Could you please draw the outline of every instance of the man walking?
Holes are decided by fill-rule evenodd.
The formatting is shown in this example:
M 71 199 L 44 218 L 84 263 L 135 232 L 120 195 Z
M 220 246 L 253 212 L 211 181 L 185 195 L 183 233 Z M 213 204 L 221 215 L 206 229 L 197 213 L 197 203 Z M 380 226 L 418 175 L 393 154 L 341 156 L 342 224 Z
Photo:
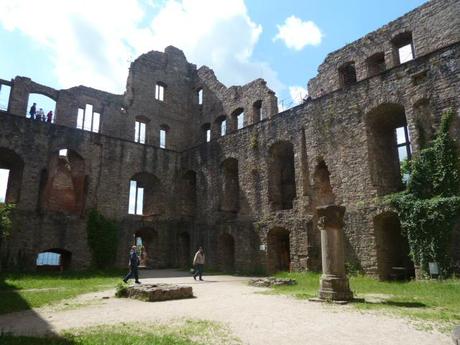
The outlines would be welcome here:
M 203 268 L 205 261 L 205 256 L 204 251 L 202 247 L 199 247 L 199 248 L 194 257 L 193 264 L 195 271 L 193 275 L 194 280 L 195 280 L 198 275 L 200 281 L 204 280 L 202 278 Z
M 133 245 L 130 251 L 129 258 L 129 271 L 127 275 L 126 275 L 123 280 L 126 284 L 129 279 L 134 277 L 136 285 L 137 284 L 142 284 L 139 280 L 138 273 L 138 267 L 140 263 L 140 261 L 136 251 L 137 247 Z

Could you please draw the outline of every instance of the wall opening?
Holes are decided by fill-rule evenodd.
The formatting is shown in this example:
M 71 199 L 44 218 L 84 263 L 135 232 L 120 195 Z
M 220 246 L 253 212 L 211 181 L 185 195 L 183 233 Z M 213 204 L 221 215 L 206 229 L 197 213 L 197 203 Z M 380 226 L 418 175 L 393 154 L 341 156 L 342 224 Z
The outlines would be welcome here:
M 129 198 L 128 213 L 135 215 L 152 216 L 161 214 L 163 210 L 164 199 L 163 198 L 163 194 L 161 190 L 161 185 L 159 180 L 155 175 L 144 172 L 135 175 L 131 178 L 130 183 Z
M 224 115 L 217 117 L 216 121 L 215 121 L 218 128 L 218 132 L 220 133 L 220 136 L 225 136 L 227 131 L 227 125 L 226 116 Z
M 222 272 L 230 273 L 234 272 L 235 266 L 235 244 L 233 236 L 227 233 L 219 235 L 218 244 L 218 266 L 219 270 L 224 271 Z
M 406 32 L 399 34 L 392 39 L 394 62 L 394 64 L 397 65 L 413 60 L 415 56 L 414 48 L 413 44 L 412 35 L 410 32 Z
M 294 151 L 293 144 L 289 142 L 283 141 L 272 145 L 269 150 L 269 169 L 268 174 L 270 183 L 268 190 L 270 204 L 272 210 L 284 210 L 293 208 L 293 201 L 296 196 L 295 167 L 294 158 Z
M 93 111 L 93 105 L 89 104 L 86 104 L 85 109 L 79 108 L 77 115 L 77 124 L 76 128 L 98 133 L 100 129 L 100 114 Z
M 190 236 L 187 232 L 183 232 L 179 234 L 178 239 L 178 256 L 177 254 L 178 262 L 178 266 L 181 268 L 185 268 L 189 269 L 190 268 L 192 263 L 191 252 L 191 243 Z
M 267 268 L 269 273 L 275 273 L 281 271 L 290 271 L 290 240 L 289 231 L 283 228 L 274 228 L 269 231 L 267 238 L 267 246 L 268 266 Z
M 165 84 L 161 82 L 157 82 L 155 86 L 155 99 L 160 101 L 164 101 L 165 95 L 166 84 Z
M 201 105 L 203 104 L 203 90 L 201 89 L 200 88 L 197 92 L 197 94 L 198 104 Z
M 35 119 L 44 122 L 48 122 L 52 123 L 55 122 L 55 114 L 56 102 L 51 98 L 41 94 L 35 93 L 30 93 L 28 100 L 28 105 L 27 107 L 28 111 L 26 115 L 27 118 Z M 32 108 L 35 103 L 35 110 Z
M 335 203 L 335 197 L 330 181 L 330 174 L 326 164 L 325 164 L 324 160 L 320 160 L 317 165 L 315 169 L 314 176 L 314 183 L 315 199 L 318 206 L 331 205 Z
M 400 168 L 400 162 L 411 157 L 410 139 L 405 114 L 404 107 L 397 104 L 386 103 L 375 108 L 368 113 L 366 119 L 369 163 L 371 174 L 371 180 L 379 195 L 383 195 L 402 190 L 403 184 Z
M 49 210 L 70 213 L 79 214 L 83 212 L 86 198 L 87 180 L 85 173 L 85 160 L 77 153 L 70 149 L 61 149 L 51 155 L 48 165 L 48 170 L 47 179 L 42 196 L 43 208 Z
M 232 122 L 232 128 L 235 129 L 240 129 L 244 127 L 244 109 L 242 108 L 238 108 L 233 112 L 231 116 Z
M 378 52 L 366 59 L 367 71 L 368 77 L 371 77 L 379 74 L 385 71 L 386 69 L 384 53 L 382 52 Z
M 168 125 L 162 124 L 160 127 L 160 148 L 166 149 L 165 148 L 167 147 L 168 143 L 167 137 L 170 129 Z
M 52 248 L 54 249 L 49 249 L 39 253 L 36 260 L 36 266 L 37 270 L 44 271 L 61 271 L 65 270 L 69 268 L 71 264 L 72 253 L 66 250 L 57 248 Z
M 205 142 L 210 142 L 211 138 L 211 127 L 210 123 L 206 123 L 201 126 L 202 131 L 202 140 Z
M 414 276 L 414 266 L 409 256 L 409 246 L 406 238 L 402 236 L 400 222 L 398 216 L 391 211 L 375 216 L 373 221 L 377 254 L 377 265 L 379 278 L 383 280 L 394 279 L 407 279 Z
M 238 160 L 233 158 L 229 158 L 224 160 L 221 166 L 222 178 L 223 178 L 221 200 L 221 210 L 229 212 L 238 212 L 239 208 L 239 191 Z
M 148 121 L 145 117 L 139 116 L 135 118 L 135 128 L 134 141 L 138 143 L 144 144 L 146 143 L 147 133 L 147 125 Z
M 158 237 L 158 233 L 152 228 L 143 228 L 137 231 L 136 231 L 134 236 L 135 240 L 135 244 L 137 247 L 137 253 L 140 259 L 140 267 L 151 268 L 159 266 L 160 250 L 160 246 Z
M 20 198 L 24 163 L 21 157 L 11 150 L 6 148 L 0 148 L 0 203 L 18 203 Z
M 4 112 L 8 111 L 9 105 L 9 99 L 11 91 L 11 86 L 3 84 L 0 84 L 0 111 L 4 111 Z
M 252 123 L 256 123 L 260 121 L 264 118 L 262 108 L 262 100 L 257 100 L 257 101 L 253 103 L 253 118 Z
M 356 71 L 355 67 L 355 63 L 353 61 L 345 64 L 340 67 L 339 67 L 338 71 L 339 73 L 340 87 L 347 87 L 356 83 L 357 81 Z

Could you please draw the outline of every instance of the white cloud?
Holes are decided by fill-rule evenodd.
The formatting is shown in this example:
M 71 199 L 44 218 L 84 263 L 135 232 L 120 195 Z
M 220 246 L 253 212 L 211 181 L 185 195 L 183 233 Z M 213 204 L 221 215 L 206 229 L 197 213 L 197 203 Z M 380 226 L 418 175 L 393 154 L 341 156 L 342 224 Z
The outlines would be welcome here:
M 61 87 L 69 87 L 82 84 L 113 92 L 123 92 L 129 67 L 129 61 L 146 52 L 153 50 L 163 51 L 166 46 L 173 45 L 184 51 L 189 61 L 198 65 L 207 65 L 215 70 L 217 77 L 227 85 L 242 84 L 259 77 L 265 78 L 270 86 L 278 92 L 284 88 L 275 71 L 265 61 L 257 61 L 252 58 L 254 48 L 262 32 L 262 27 L 253 22 L 248 15 L 244 0 L 167 0 L 163 2 L 156 1 L 128 0 L 121 1 L 101 0 L 60 1 L 44 0 L 38 2 L 26 0 L 3 0 L 0 4 L 0 24 L 8 30 L 18 30 L 48 50 L 55 63 L 55 72 Z
M 277 25 L 278 29 L 278 33 L 273 39 L 273 41 L 281 40 L 285 43 L 288 48 L 296 50 L 301 50 L 307 45 L 311 45 L 315 46 L 321 44 L 322 35 L 321 31 L 315 23 L 311 21 L 303 21 L 299 18 L 294 16 L 289 16 L 285 21 L 283 25 Z
M 307 89 L 300 86 L 290 86 L 289 89 L 289 91 L 291 98 L 296 105 L 302 103 L 303 99 L 308 95 L 308 91 Z

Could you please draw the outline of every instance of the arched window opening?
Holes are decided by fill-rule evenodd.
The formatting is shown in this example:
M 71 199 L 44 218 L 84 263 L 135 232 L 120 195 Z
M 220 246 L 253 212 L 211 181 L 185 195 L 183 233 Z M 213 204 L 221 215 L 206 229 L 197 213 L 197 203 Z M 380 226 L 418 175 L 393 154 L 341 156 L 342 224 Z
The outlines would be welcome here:
M 221 205 L 221 210 L 229 212 L 238 212 L 239 208 L 239 187 L 238 164 L 238 160 L 232 158 L 228 158 L 222 163 L 221 168 L 223 180 L 222 186 Z
M 168 133 L 170 129 L 168 125 L 163 124 L 163 125 L 160 126 L 160 148 L 165 149 L 167 146 L 167 139 Z
M 198 104 L 201 105 L 203 104 L 203 90 L 201 89 L 200 88 L 197 92 L 197 94 Z
M 324 160 L 320 160 L 315 170 L 314 175 L 314 182 L 315 198 L 318 206 L 332 205 L 335 201 L 335 197 L 330 181 L 330 174 L 326 164 L 325 164 Z
M 40 121 L 44 122 L 55 123 L 55 114 L 56 102 L 51 98 L 41 94 L 34 93 L 30 93 L 28 100 L 27 112 L 26 117 Z
M 192 259 L 191 254 L 191 243 L 190 236 L 187 232 L 183 232 L 179 234 L 178 239 L 178 256 L 177 254 L 178 262 L 178 267 L 183 268 L 190 268 L 191 263 Z
M 165 84 L 161 82 L 157 82 L 155 86 L 155 99 L 160 101 L 164 101 L 165 97 L 165 94 L 166 84 Z
M 281 271 L 290 271 L 290 236 L 289 231 L 283 228 L 274 228 L 269 231 L 267 238 L 267 255 L 268 263 L 267 268 L 269 273 L 275 273 Z
M 383 52 L 379 52 L 369 57 L 366 61 L 368 77 L 371 77 L 381 73 L 385 71 L 386 69 L 384 53 Z
M 145 144 L 146 142 L 146 135 L 147 125 L 148 119 L 142 116 L 137 116 L 135 122 L 135 128 L 134 141 L 138 143 Z
M 414 276 L 414 266 L 409 256 L 409 248 L 407 240 L 402 234 L 400 222 L 398 216 L 394 213 L 390 212 L 386 212 L 375 217 L 373 221 L 377 254 L 377 264 L 379 279 L 384 280 L 407 279 Z
M 376 188 L 379 195 L 383 195 L 401 190 L 403 186 L 400 168 L 403 161 L 411 158 L 411 151 L 410 136 L 407 125 L 404 108 L 400 105 L 396 104 L 382 104 L 368 113 L 366 118 L 367 122 L 368 148 L 369 163 L 371 172 L 371 179 L 373 184 Z
M 216 119 L 216 124 L 218 127 L 218 131 L 219 129 L 220 136 L 225 136 L 227 132 L 227 125 L 226 116 L 224 115 L 220 116 Z
M 197 180 L 196 173 L 190 170 L 185 173 L 182 177 L 181 181 L 182 187 L 180 192 L 182 195 L 183 204 L 182 202 L 182 214 L 190 216 L 194 214 L 196 202 L 197 201 L 196 194 L 197 193 L 196 188 Z
M 160 245 L 158 237 L 158 233 L 152 228 L 143 228 L 135 232 L 134 237 L 136 246 L 140 261 L 140 266 L 144 268 L 151 268 L 158 267 L 159 258 L 160 252 Z
M 46 180 L 42 194 L 42 207 L 48 210 L 69 213 L 79 214 L 84 210 L 87 188 L 87 178 L 85 174 L 85 160 L 78 154 L 70 149 L 61 149 L 51 155 L 48 166 Z
M 207 123 L 202 125 L 202 133 L 203 141 L 206 142 L 210 142 L 211 138 L 211 127 L 210 123 Z
M 244 109 L 242 108 L 237 108 L 232 114 L 231 119 L 232 117 L 233 127 L 235 129 L 240 129 L 244 127 Z
M 72 253 L 63 249 L 55 248 L 53 249 L 49 249 L 40 253 L 37 255 L 36 264 L 37 269 L 41 271 L 62 271 L 67 269 L 70 267 L 71 261 Z
M 256 123 L 260 121 L 264 118 L 264 115 L 262 109 L 262 100 L 257 100 L 257 101 L 253 103 L 253 123 Z
M 345 88 L 343 87 L 347 87 L 356 83 L 357 79 L 355 65 L 354 61 L 346 63 L 339 68 L 339 73 L 340 87 Z
M 233 236 L 227 233 L 226 233 L 219 236 L 218 241 L 218 267 L 222 272 L 229 273 L 233 273 L 235 268 L 235 242 Z
M 24 163 L 20 156 L 17 155 L 14 151 L 4 148 L 0 148 L 0 203 L 19 203 L 22 182 L 22 178 Z
M 77 128 L 93 132 L 98 133 L 100 129 L 100 113 L 93 111 L 93 105 L 89 104 L 86 104 L 85 109 L 79 108 L 77 116 Z
M 412 35 L 410 32 L 406 32 L 399 34 L 392 39 L 392 41 L 394 52 L 395 65 L 403 64 L 404 63 L 413 60 L 415 56 L 414 48 L 413 44 Z
M 133 176 L 130 181 L 128 210 L 128 214 L 134 215 L 151 216 L 162 214 L 164 202 L 160 181 L 152 174 L 143 172 L 145 173 L 139 173 Z
M 295 167 L 294 158 L 294 149 L 292 143 L 284 141 L 272 145 L 269 150 L 269 170 L 268 175 L 270 180 L 268 192 L 269 192 L 269 198 L 272 210 L 284 210 L 293 208 L 293 201 L 296 196 Z
M 0 111 L 8 111 L 9 105 L 9 99 L 11 91 L 11 86 L 3 84 L 0 83 Z

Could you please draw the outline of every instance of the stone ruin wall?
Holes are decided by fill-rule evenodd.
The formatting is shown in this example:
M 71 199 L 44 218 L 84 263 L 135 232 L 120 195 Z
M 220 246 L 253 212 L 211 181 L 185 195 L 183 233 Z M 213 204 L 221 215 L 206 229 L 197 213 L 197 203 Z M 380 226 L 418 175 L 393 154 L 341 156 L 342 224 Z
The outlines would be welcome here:
M 376 163 L 382 155 L 375 143 L 376 129 L 389 125 L 385 120 L 397 113 L 404 118 L 410 133 L 414 154 L 420 148 L 420 130 L 431 136 L 443 111 L 452 107 L 459 116 L 460 64 L 459 1 L 441 0 L 430 2 L 357 41 L 329 55 L 320 67 L 318 76 L 309 82 L 310 98 L 300 105 L 278 114 L 276 96 L 261 78 L 242 86 L 227 87 L 219 82 L 211 69 L 190 64 L 180 50 L 169 46 L 164 53 L 152 52 L 143 55 L 131 63 L 125 95 L 115 95 L 81 86 L 65 90 L 54 90 L 22 77 L 3 83 L 12 86 L 8 114 L 3 114 L 0 129 L 1 158 L 7 159 L 6 149 L 13 151 L 24 161 L 15 231 L 2 248 L 3 265 L 33 267 L 37 253 L 52 248 L 62 248 L 72 252 L 72 268 L 87 267 L 91 259 L 86 243 L 86 213 L 92 207 L 120 223 L 120 239 L 117 265 L 125 267 L 125 252 L 137 231 L 153 238 L 151 264 L 155 267 L 176 267 L 190 265 L 190 257 L 199 244 L 207 249 L 209 265 L 221 270 L 247 272 L 274 270 L 286 260 L 273 254 L 282 241 L 289 241 L 289 268 L 295 270 L 320 269 L 320 242 L 315 207 L 332 201 L 346 207 L 346 251 L 348 263 L 373 275 L 382 275 L 382 268 L 394 249 L 384 247 L 378 220 L 391 212 L 380 205 L 378 198 L 398 188 L 384 176 L 387 172 Z M 60 148 L 68 148 L 83 158 L 84 202 L 77 212 L 51 211 L 43 199 L 51 163 Z M 129 180 L 141 171 L 157 181 L 153 188 L 155 208 L 146 216 L 128 215 Z M 26 119 L 28 93 L 41 93 L 56 100 L 56 124 L 37 123 Z M 416 59 L 400 65 L 394 64 L 391 40 L 396 34 L 410 30 Z M 101 114 L 100 134 L 76 129 L 77 109 L 89 103 Z M 357 82 L 346 87 L 339 86 L 338 67 L 351 60 L 355 61 Z M 384 51 L 386 70 L 373 76 L 366 75 L 365 60 L 378 51 Z M 133 143 L 134 121 L 140 117 L 148 124 L 146 144 Z M 165 124 L 169 127 L 166 149 L 159 149 L 159 128 Z M 166 84 L 164 103 L 154 99 L 156 80 Z M 236 115 L 244 108 L 244 128 L 237 129 Z M 460 249 L 454 240 L 453 258 L 460 266 Z M 220 137 L 220 122 L 224 118 L 227 122 L 227 135 Z M 211 128 L 211 141 L 206 143 L 204 131 Z M 198 90 L 203 90 L 203 104 L 198 104 Z M 460 139 L 460 126 L 457 122 L 454 135 Z M 287 201 L 282 191 L 290 195 Z

